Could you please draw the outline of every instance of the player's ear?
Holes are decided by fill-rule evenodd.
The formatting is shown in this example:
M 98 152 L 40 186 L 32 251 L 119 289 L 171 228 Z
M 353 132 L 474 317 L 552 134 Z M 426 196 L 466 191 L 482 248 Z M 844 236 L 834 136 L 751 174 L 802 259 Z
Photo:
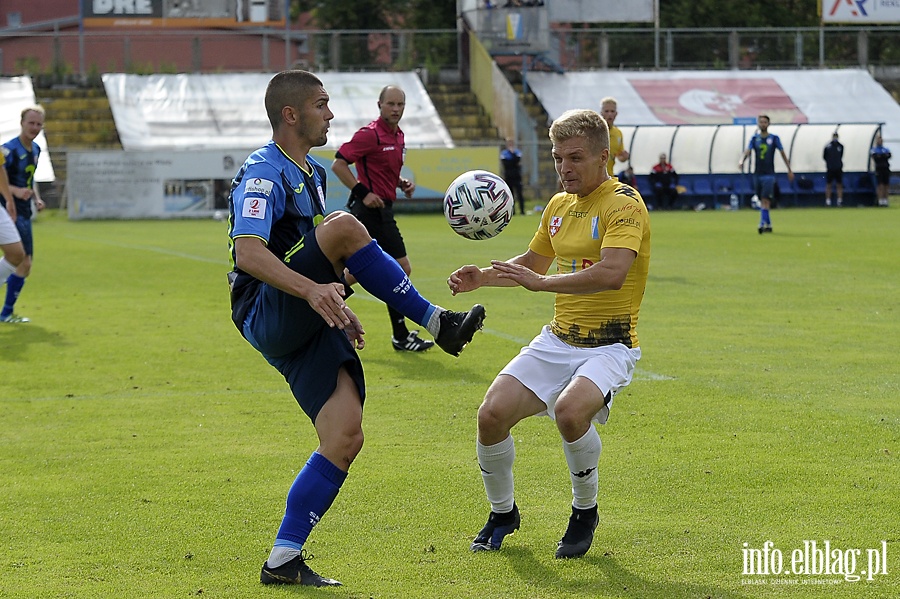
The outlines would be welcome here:
M 291 106 L 284 106 L 281 111 L 282 119 L 285 124 L 289 125 L 293 125 L 297 123 L 297 111 Z

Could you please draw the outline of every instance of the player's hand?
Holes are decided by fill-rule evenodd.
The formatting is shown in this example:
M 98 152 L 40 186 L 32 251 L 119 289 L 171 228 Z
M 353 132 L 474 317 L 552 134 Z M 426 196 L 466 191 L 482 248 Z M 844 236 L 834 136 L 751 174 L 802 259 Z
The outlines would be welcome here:
M 20 188 L 18 195 L 14 194 L 18 199 L 23 200 L 30 200 L 33 195 L 33 190 L 30 188 Z
M 344 297 L 345 292 L 343 283 L 330 283 L 326 284 L 317 284 L 312 287 L 311 291 L 305 298 L 312 308 L 325 320 L 329 327 L 336 327 L 343 330 L 352 323 L 351 318 L 347 315 Z
M 350 324 L 344 327 L 344 331 L 348 338 L 357 350 L 362 350 L 365 346 L 365 341 L 363 337 L 365 333 L 357 316 L 352 311 L 350 308 L 345 306 L 344 311 L 345 315 L 350 319 Z
M 472 291 L 478 289 L 482 285 L 484 273 L 477 266 L 471 265 L 467 265 L 460 268 L 450 275 L 447 282 L 453 296 L 459 293 Z
M 384 208 L 385 205 L 383 199 L 371 192 L 365 196 L 362 201 L 363 205 L 369 208 Z
M 12 221 L 15 222 L 17 219 L 17 212 L 14 200 L 8 200 L 6 203 L 6 208 L 9 215 Z
M 539 274 L 528 268 L 522 265 L 504 261 L 492 260 L 491 263 L 492 267 L 497 273 L 497 277 L 501 279 L 508 279 L 514 281 L 519 285 L 531 291 L 543 291 L 542 285 L 547 277 Z
M 416 188 L 415 183 L 410 180 L 403 178 L 401 178 L 399 182 L 399 187 L 404 194 L 406 198 L 411 198 Z
M 42 199 L 38 198 L 37 200 L 36 198 L 36 205 L 37 209 L 39 212 L 43 210 L 45 208 L 45 204 Z

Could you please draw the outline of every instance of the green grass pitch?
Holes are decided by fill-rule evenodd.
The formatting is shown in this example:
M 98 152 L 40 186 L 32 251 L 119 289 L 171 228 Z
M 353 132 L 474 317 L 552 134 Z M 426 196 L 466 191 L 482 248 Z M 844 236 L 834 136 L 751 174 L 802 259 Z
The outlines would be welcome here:
M 609 424 L 601 428 L 600 528 L 585 559 L 559 562 L 552 557 L 569 515 L 571 492 L 558 434 L 549 419 L 530 418 L 515 428 L 517 497 L 523 526 L 497 553 L 471 554 L 469 544 L 488 514 L 474 449 L 476 409 L 494 374 L 551 318 L 552 296 L 518 289 L 486 289 L 452 298 L 444 281 L 458 265 L 511 257 L 525 249 L 539 217 L 519 215 L 497 239 L 477 243 L 454 236 L 439 215 L 401 215 L 416 286 L 434 302 L 459 311 L 478 301 L 488 308 L 485 328 L 458 360 L 439 352 L 401 356 L 390 347 L 386 309 L 362 291 L 349 300 L 367 330 L 368 346 L 362 353 L 368 384 L 365 419 L 366 442 L 341 493 L 308 542 L 314 569 L 345 584 L 337 590 L 266 588 L 257 582 L 280 520 L 288 487 L 316 444 L 314 432 L 279 376 L 238 334 L 230 322 L 225 274 L 229 268 L 224 223 L 211 221 L 69 222 L 60 214 L 44 213 L 35 224 L 36 262 L 17 306 L 29 325 L 0 325 L 0 594 L 10 598 L 334 597 L 360 599 L 641 598 L 900 597 L 900 208 L 888 208 L 775 210 L 773 235 L 757 235 L 758 214 L 750 210 L 652 213 L 652 266 L 638 330 L 644 355 L 632 384 L 616 397 Z M 852 582 L 839 575 L 746 575 L 746 556 L 771 541 L 765 564 L 781 554 L 785 569 L 810 540 L 839 552 L 844 573 L 857 549 L 856 575 L 867 568 L 868 549 L 878 551 L 889 571 Z

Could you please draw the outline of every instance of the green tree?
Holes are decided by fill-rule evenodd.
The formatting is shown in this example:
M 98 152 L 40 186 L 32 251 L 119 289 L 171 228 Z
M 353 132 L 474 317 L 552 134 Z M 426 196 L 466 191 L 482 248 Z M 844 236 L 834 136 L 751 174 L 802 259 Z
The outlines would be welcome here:
M 742 0 L 660 0 L 660 25 L 665 28 L 730 27 L 806 27 L 819 25 L 818 6 L 817 0 L 757 0 L 753 3 Z

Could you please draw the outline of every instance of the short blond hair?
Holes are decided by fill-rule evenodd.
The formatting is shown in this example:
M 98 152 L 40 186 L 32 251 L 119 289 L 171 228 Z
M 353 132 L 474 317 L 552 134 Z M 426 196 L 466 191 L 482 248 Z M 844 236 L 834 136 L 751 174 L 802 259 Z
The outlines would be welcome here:
M 45 117 L 45 110 L 43 106 L 39 104 L 35 104 L 27 107 L 22 110 L 20 116 L 20 122 L 24 120 L 28 112 L 35 112 L 39 113 L 43 117 Z
M 597 111 L 584 109 L 568 110 L 554 120 L 549 131 L 550 140 L 555 145 L 576 137 L 584 138 L 587 142 L 588 148 L 594 153 L 598 155 L 604 150 L 609 150 L 609 130 L 606 122 Z
M 614 97 L 610 96 L 608 96 L 603 98 L 600 102 L 601 109 L 604 104 L 612 104 L 614 108 L 615 106 L 617 109 L 617 101 Z

